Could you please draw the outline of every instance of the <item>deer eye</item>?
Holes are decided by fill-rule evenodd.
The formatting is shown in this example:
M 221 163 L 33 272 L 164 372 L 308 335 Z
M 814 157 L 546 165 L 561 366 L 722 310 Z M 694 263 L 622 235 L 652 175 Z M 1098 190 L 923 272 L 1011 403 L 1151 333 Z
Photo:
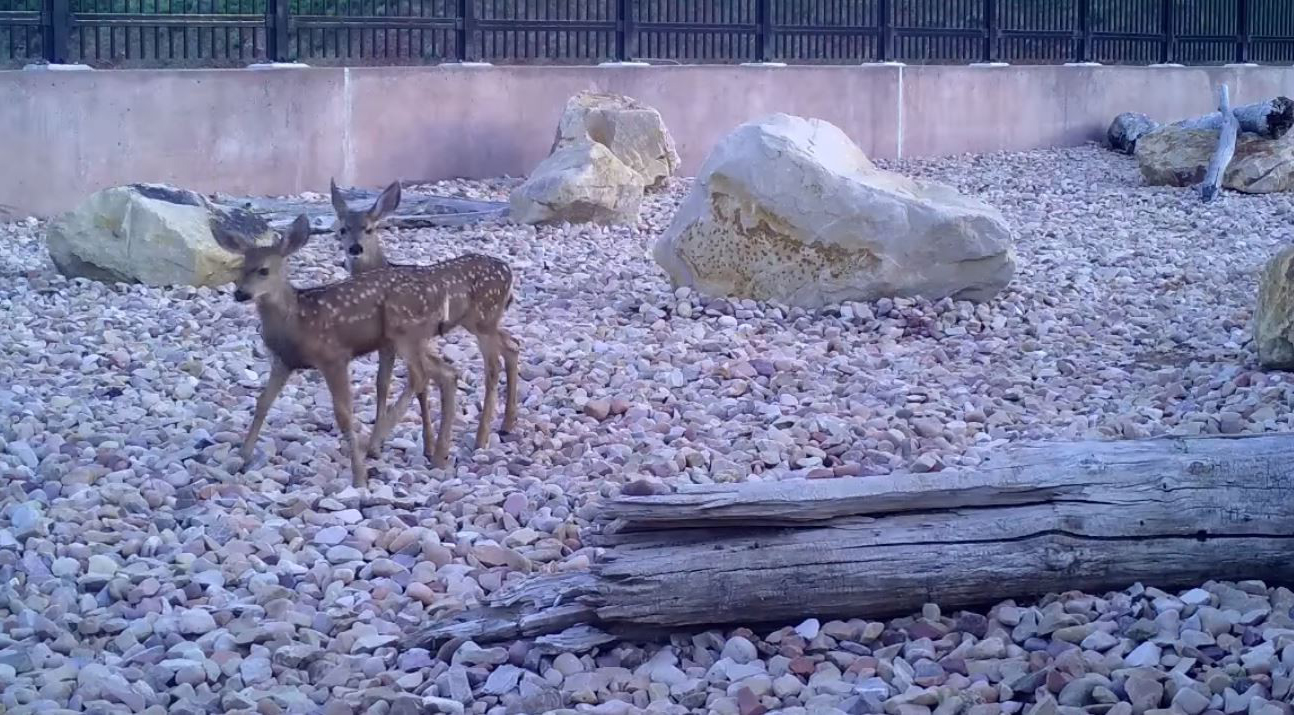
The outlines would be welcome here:
M 345 236 L 347 233 L 347 228 L 343 227 L 339 229 L 339 235 Z
M 268 268 L 262 267 L 256 272 L 261 276 L 268 276 L 269 272 Z

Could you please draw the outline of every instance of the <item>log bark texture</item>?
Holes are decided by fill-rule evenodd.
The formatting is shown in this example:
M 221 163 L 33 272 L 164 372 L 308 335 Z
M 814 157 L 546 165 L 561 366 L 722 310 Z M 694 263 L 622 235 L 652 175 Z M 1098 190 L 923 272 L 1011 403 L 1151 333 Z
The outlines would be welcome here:
M 1220 193 L 1225 172 L 1234 156 L 1240 128 L 1239 122 L 1231 110 L 1229 94 L 1229 88 L 1224 84 L 1219 89 L 1219 115 L 1221 119 L 1217 147 L 1211 159 L 1201 186 L 1201 197 L 1204 202 L 1210 202 Z
M 1251 133 L 1266 139 L 1280 139 L 1294 126 L 1294 101 L 1282 95 L 1275 98 L 1234 108 L 1232 114 L 1238 123 L 1241 132 Z M 1220 129 L 1223 123 L 1223 115 L 1219 110 L 1202 116 L 1178 121 L 1173 125 L 1188 129 Z
M 911 612 L 932 601 L 949 610 L 1073 589 L 1099 591 L 1146 581 L 1162 588 L 1184 587 L 1212 579 L 1266 578 L 1270 581 L 1294 582 L 1294 435 L 1279 435 L 1051 444 L 1015 448 L 977 469 L 854 479 L 743 483 L 692 488 L 667 495 L 615 498 L 602 505 L 602 528 L 584 539 L 608 550 L 589 572 L 536 576 L 499 591 L 488 605 L 412 634 L 406 643 L 423 645 L 457 637 L 488 641 L 566 632 L 570 641 L 607 638 L 602 632 L 648 628 L 659 631 L 723 624 L 787 623 L 806 617 L 877 618 Z

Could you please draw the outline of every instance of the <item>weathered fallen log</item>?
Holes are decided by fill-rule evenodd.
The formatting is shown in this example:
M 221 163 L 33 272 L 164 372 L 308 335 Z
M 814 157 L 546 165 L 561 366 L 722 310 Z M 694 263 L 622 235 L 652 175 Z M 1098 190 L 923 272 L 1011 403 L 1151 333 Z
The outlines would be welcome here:
M 453 197 L 419 195 L 406 192 L 399 207 L 384 219 L 384 224 L 398 228 L 418 228 L 436 226 L 457 226 L 507 216 L 507 202 L 482 201 Z M 309 218 L 313 234 L 330 231 L 334 218 L 332 206 L 327 200 L 311 201 L 257 197 L 236 197 L 217 194 L 211 201 L 219 206 L 242 208 L 264 217 L 272 228 L 281 231 L 287 228 L 298 215 L 304 214 Z M 341 190 L 348 202 L 372 204 L 377 195 L 376 191 L 354 188 Z
M 664 630 L 723 624 L 785 623 L 804 618 L 882 617 L 910 612 L 930 601 L 954 609 L 1072 589 L 1100 591 L 1146 581 L 1167 589 L 1211 580 L 1262 577 L 1271 582 L 1294 582 L 1294 434 L 1274 435 L 1056 444 L 1016 448 L 978 469 L 841 480 L 768 482 L 706 486 L 658 496 L 613 498 L 602 506 L 602 528 L 585 539 L 608 550 L 590 572 L 535 576 L 498 592 L 486 607 L 458 615 L 410 635 L 407 644 L 426 645 L 457 637 L 493 641 L 565 632 L 564 643 L 576 649 L 607 640 L 606 632 L 646 628 Z
M 1204 202 L 1211 202 L 1220 191 L 1224 175 L 1234 155 L 1240 127 L 1237 119 L 1231 111 L 1228 86 L 1224 84 L 1219 88 L 1219 114 L 1221 118 L 1217 148 L 1211 159 L 1201 186 L 1201 195 Z
M 1272 99 L 1234 108 L 1231 113 L 1238 122 L 1240 131 L 1257 135 L 1266 139 L 1280 139 L 1294 126 L 1294 101 L 1282 95 Z M 1223 115 L 1219 110 L 1202 116 L 1178 121 L 1172 124 L 1187 129 L 1220 129 L 1223 123 Z
M 1280 139 L 1294 126 L 1294 100 L 1281 96 L 1271 99 L 1234 108 L 1231 113 L 1239 124 L 1239 131 L 1268 139 Z M 1138 139 L 1163 126 L 1143 114 L 1130 112 L 1118 115 L 1107 130 L 1107 140 L 1112 149 L 1131 155 L 1135 152 Z M 1220 130 L 1223 123 L 1223 115 L 1219 110 L 1207 114 L 1174 122 L 1170 125 L 1186 129 L 1205 129 Z

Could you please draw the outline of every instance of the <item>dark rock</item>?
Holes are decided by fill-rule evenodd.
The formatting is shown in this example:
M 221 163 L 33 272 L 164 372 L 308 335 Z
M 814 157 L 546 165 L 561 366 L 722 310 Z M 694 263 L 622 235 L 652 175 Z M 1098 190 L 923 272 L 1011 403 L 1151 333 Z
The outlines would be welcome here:
M 978 639 L 982 639 L 986 636 L 988 627 L 988 619 L 984 616 L 977 613 L 967 612 L 963 612 L 958 614 L 955 620 L 954 629 L 974 636 Z

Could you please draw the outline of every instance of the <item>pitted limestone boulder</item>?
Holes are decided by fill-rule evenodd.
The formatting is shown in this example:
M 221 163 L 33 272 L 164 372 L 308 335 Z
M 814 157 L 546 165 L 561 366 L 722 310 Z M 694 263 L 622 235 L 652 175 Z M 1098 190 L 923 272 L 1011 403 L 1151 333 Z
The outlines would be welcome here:
M 713 149 L 691 190 L 653 251 L 675 287 L 686 285 L 705 293 L 764 300 L 811 308 L 847 301 L 865 301 L 894 296 L 988 300 L 1005 287 L 1016 270 L 1011 231 L 1002 215 L 993 207 L 939 184 L 914 180 L 877 168 L 840 129 L 824 121 L 777 114 L 739 126 Z

